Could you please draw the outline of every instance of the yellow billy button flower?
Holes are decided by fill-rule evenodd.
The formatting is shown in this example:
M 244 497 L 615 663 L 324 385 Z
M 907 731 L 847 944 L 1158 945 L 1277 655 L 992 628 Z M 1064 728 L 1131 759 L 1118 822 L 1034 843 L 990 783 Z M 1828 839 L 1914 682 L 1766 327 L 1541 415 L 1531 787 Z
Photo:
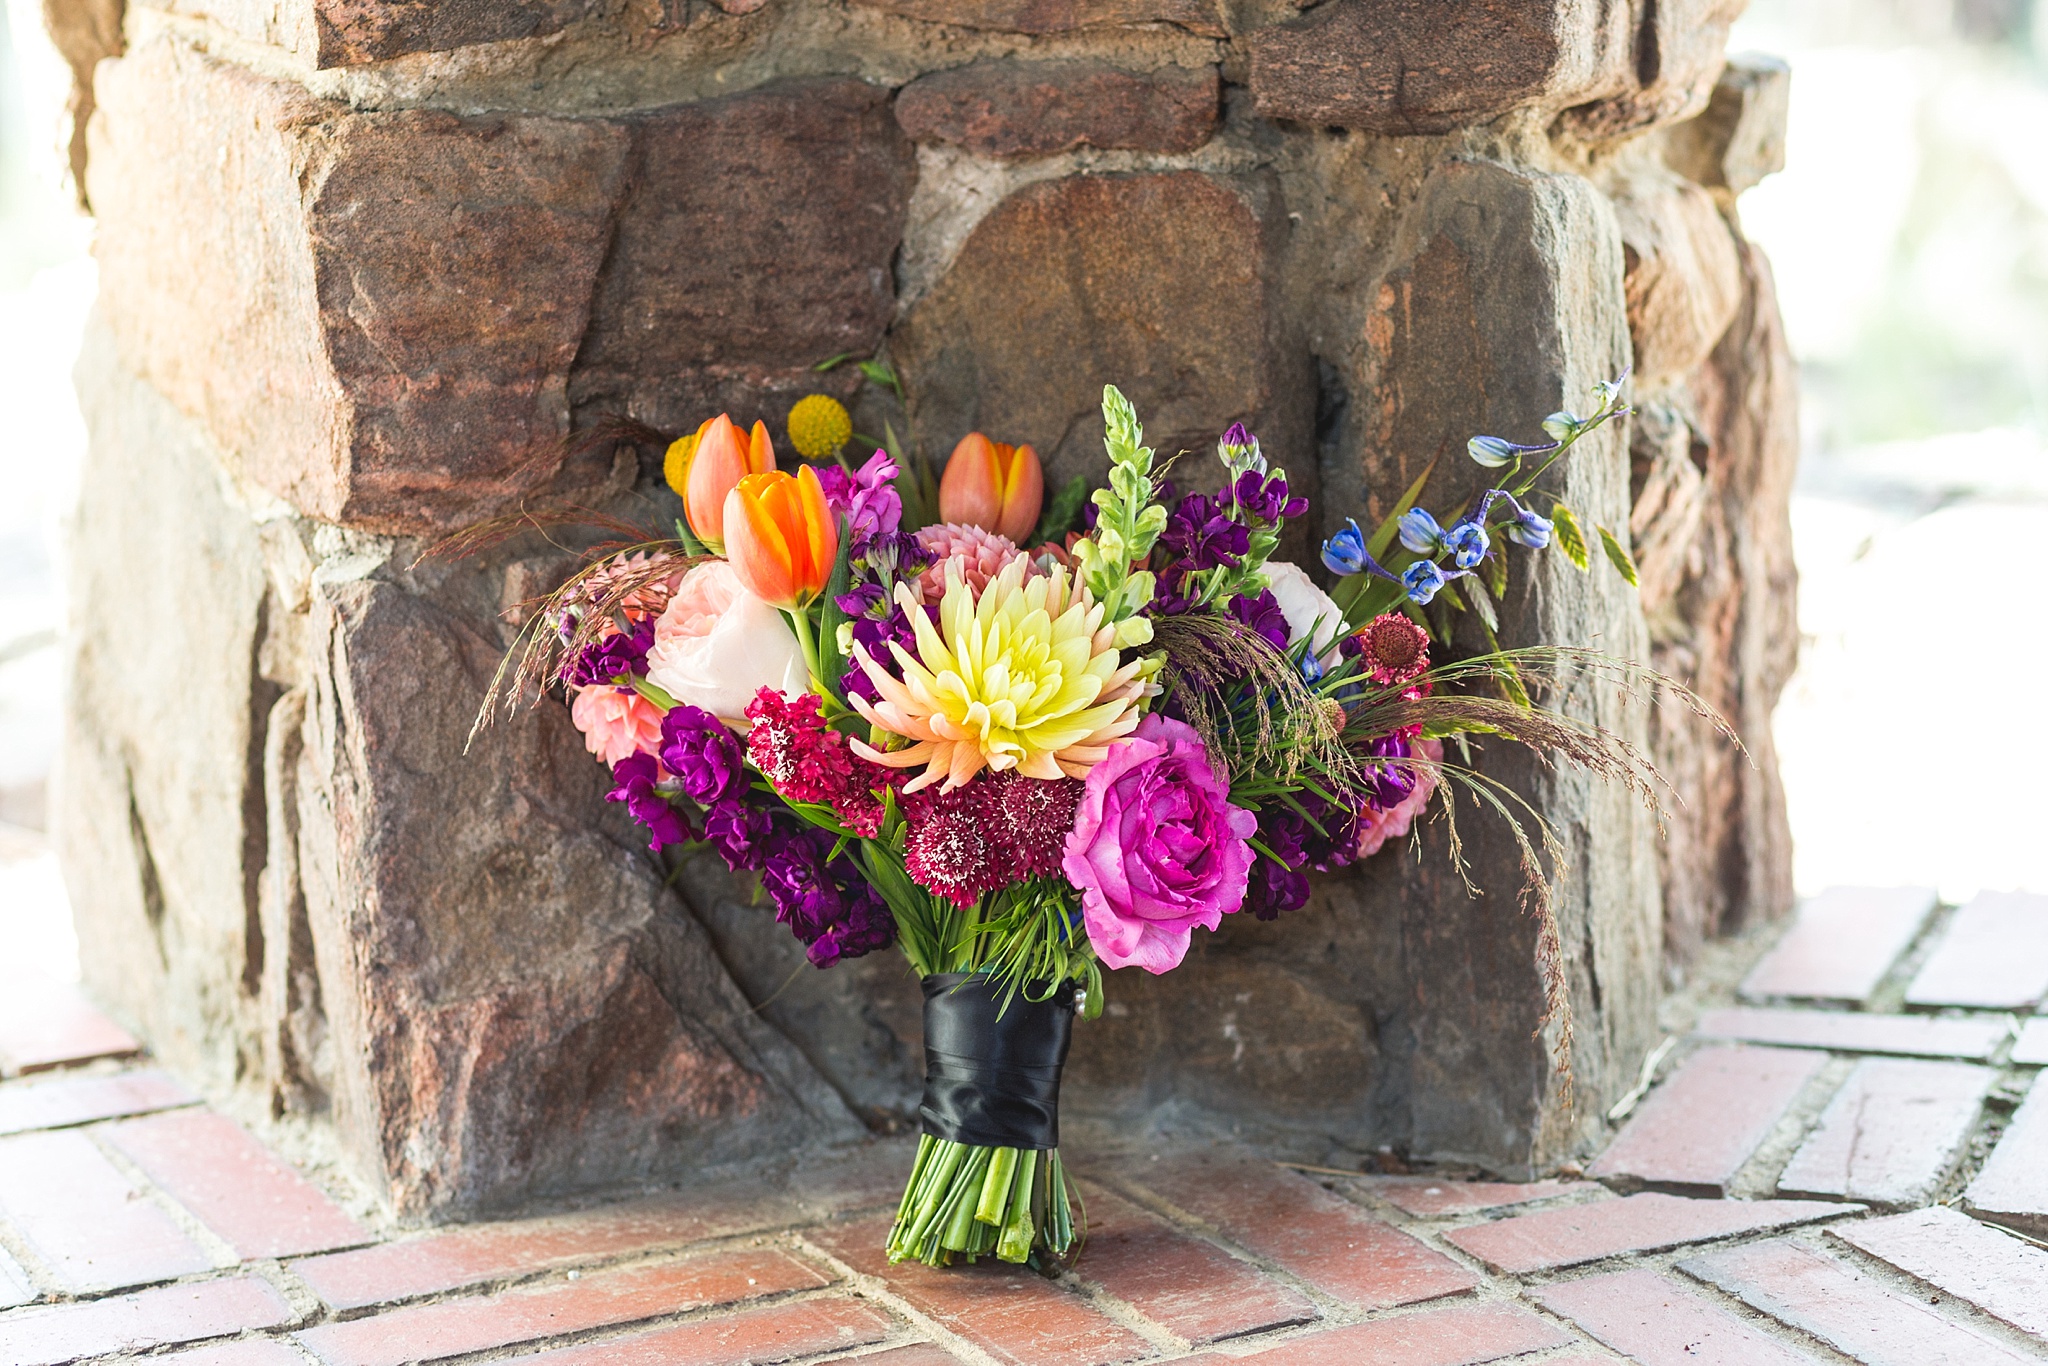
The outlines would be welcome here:
M 665 453 L 663 470 L 665 481 L 679 497 L 686 497 L 689 470 L 703 432 L 709 425 L 708 419 L 697 431 L 678 438 L 670 444 Z
M 855 652 L 878 694 L 872 702 L 855 694 L 850 702 L 873 725 L 911 741 L 907 747 L 883 752 L 855 740 L 855 752 L 889 767 L 926 769 L 905 787 L 910 792 L 942 780 L 947 791 L 968 782 L 985 767 L 1039 779 L 1082 777 L 1107 754 L 1109 746 L 1138 726 L 1148 686 L 1140 659 L 1121 662 L 1101 606 L 1062 568 L 1026 577 L 1029 561 L 1019 556 L 990 581 L 978 598 L 957 572 L 950 573 L 935 627 L 906 584 L 896 590 L 917 637 L 915 654 L 891 642 L 899 679 L 858 645 Z
M 836 398 L 823 394 L 813 394 L 800 399 L 792 408 L 787 421 L 787 433 L 793 446 L 803 458 L 814 461 L 828 459 L 841 450 L 852 437 L 852 422 L 847 410 Z

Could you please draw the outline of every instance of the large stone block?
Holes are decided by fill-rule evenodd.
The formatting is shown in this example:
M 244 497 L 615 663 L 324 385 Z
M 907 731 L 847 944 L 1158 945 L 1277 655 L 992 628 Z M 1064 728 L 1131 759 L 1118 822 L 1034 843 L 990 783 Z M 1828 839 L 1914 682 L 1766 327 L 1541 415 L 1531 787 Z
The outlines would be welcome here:
M 722 408 L 743 417 L 819 386 L 813 367 L 830 356 L 875 351 L 894 312 L 893 261 L 915 175 L 913 149 L 894 123 L 886 90 L 842 77 L 779 84 L 724 99 L 664 109 L 630 122 L 634 151 L 630 181 L 571 383 L 575 405 L 627 412 L 668 430 L 689 429 Z
M 1663 151 L 1668 165 L 1702 186 L 1737 196 L 1769 174 L 1784 169 L 1786 128 L 1789 111 L 1790 68 L 1782 59 L 1759 53 L 1732 54 L 1716 83 L 1705 111 L 1670 130 Z
M 1219 78 L 1215 68 L 1166 67 L 1150 73 L 1133 73 L 1099 62 L 1029 62 L 997 61 L 955 68 L 918 78 L 899 92 L 894 110 L 899 124 L 915 141 L 953 143 L 985 157 L 1041 156 L 1084 146 L 1176 153 L 1192 152 L 1211 137 L 1219 117 Z
M 1651 384 L 1687 372 L 1702 362 L 1729 327 L 1742 301 L 1742 274 L 1735 237 L 1708 192 L 1669 174 L 1646 171 L 1627 177 L 1612 198 L 1624 245 L 1625 285 L 1636 375 L 1640 383 Z
M 1798 459 L 1797 375 L 1778 310 L 1770 269 L 1759 248 L 1743 245 L 1741 309 L 1712 352 L 1671 399 L 1687 414 L 1691 458 L 1702 476 L 1696 530 L 1689 539 L 1676 585 L 1651 618 L 1659 669 L 1691 687 L 1730 722 L 1750 752 L 1746 757 L 1682 720 L 1674 708 L 1659 712 L 1655 751 L 1659 766 L 1688 804 L 1670 825 L 1664 849 L 1668 950 L 1679 963 L 1692 959 L 1704 939 L 1789 912 L 1792 902 L 1790 832 L 1772 736 L 1771 714 L 1798 661 L 1797 574 L 1792 553 L 1789 502 Z
M 490 627 L 504 566 L 403 572 L 394 543 L 309 527 L 278 505 L 253 506 L 239 495 L 207 436 L 121 365 L 101 328 L 79 373 L 93 434 L 74 607 L 78 613 L 56 834 L 77 913 L 89 979 L 172 1063 L 221 1087 L 248 1087 L 274 1112 L 331 1120 L 346 1161 L 402 1215 L 474 1208 L 541 1193 L 666 1176 L 776 1148 L 865 1133 L 831 1084 L 748 1006 L 707 934 L 603 795 L 605 775 L 554 701 L 466 740 L 504 640 Z
M 87 984 L 174 1066 L 218 1084 L 234 1077 L 254 1038 L 249 1008 L 264 967 L 258 897 L 265 856 L 262 817 L 263 724 L 274 693 L 257 671 L 267 582 L 257 528 L 247 510 L 234 505 L 203 438 L 152 392 L 119 371 L 103 328 L 93 325 L 78 372 L 81 401 L 94 436 L 82 475 L 83 494 L 72 526 L 65 728 L 52 811 L 52 833 L 68 882 Z
M 161 39 L 104 68 L 90 182 L 102 188 L 100 251 L 110 321 L 130 363 L 205 424 L 248 477 L 309 515 L 383 533 L 433 531 L 473 522 L 556 478 L 573 397 L 635 408 L 680 428 L 716 399 L 749 398 L 838 351 L 873 349 L 891 312 L 890 265 L 912 176 L 909 151 L 875 88 L 830 77 L 625 120 L 409 111 L 358 114 Z
M 1129 971 L 1110 978 L 1108 1016 L 1076 1031 L 1072 1093 L 1083 1114 L 1152 1111 L 1172 1124 L 1238 1131 L 1321 1161 L 1388 1143 L 1410 1153 L 1521 1173 L 1560 1159 L 1596 1130 L 1603 1099 L 1625 1089 L 1656 1033 L 1659 896 L 1652 820 L 1627 793 L 1579 774 L 1550 772 L 1518 751 L 1480 748 L 1479 769 L 1526 796 L 1563 843 L 1556 894 L 1563 970 L 1574 994 L 1576 1106 L 1552 1063 L 1563 1020 L 1532 1038 L 1545 1006 L 1541 924 L 1518 903 L 1521 855 L 1508 829 L 1465 803 L 1459 826 L 1480 896 L 1460 884 L 1440 825 L 1428 828 L 1419 853 L 1391 848 L 1350 873 L 1324 879 L 1310 908 L 1266 926 L 1239 915 L 1202 944 L 1184 971 L 1153 979 Z M 1354 351 L 1336 366 L 1355 402 L 1332 460 L 1360 467 L 1375 515 L 1439 452 L 1450 452 L 1431 491 L 1432 504 L 1456 505 L 1481 473 L 1458 454 L 1472 432 L 1515 433 L 1534 416 L 1585 401 L 1592 384 L 1628 363 L 1619 236 L 1602 198 L 1584 181 L 1456 160 L 1436 167 L 1400 224 Z M 1501 628 L 1508 643 L 1573 642 L 1636 656 L 1648 648 L 1632 591 L 1604 564 L 1583 575 L 1560 558 L 1518 554 Z M 1558 491 L 1591 520 L 1624 525 L 1628 484 L 1620 432 L 1596 438 L 1563 469 Z M 1644 717 L 1576 677 L 1562 699 L 1575 710 L 1645 744 Z M 1325 467 L 1324 487 L 1357 486 L 1361 477 Z
M 1202 453 L 1233 420 L 1254 423 L 1276 451 L 1305 448 L 1313 409 L 1313 371 L 1305 353 L 1289 342 L 1273 288 L 1273 191 L 1261 182 L 1232 182 L 1191 171 L 1115 176 L 1072 176 L 1029 186 L 1010 195 L 977 225 L 942 278 L 892 335 L 892 350 L 907 377 L 918 433 L 928 450 L 943 453 L 971 429 L 1005 440 L 1033 443 L 1046 459 L 1051 483 L 1096 470 L 1102 460 L 1100 406 L 1103 383 L 1117 383 L 1147 417 L 1148 438 L 1164 456 L 1184 447 Z
M 282 0 L 136 0 L 139 4 L 212 19 L 246 38 L 280 48 L 308 66 L 320 69 L 354 66 L 419 53 L 442 52 L 469 45 L 548 35 L 605 7 L 596 0 Z
M 1624 89 L 1567 111 L 1562 123 L 1577 135 L 1595 140 L 1622 136 L 1647 127 L 1678 122 L 1694 117 L 1706 108 L 1723 65 L 1730 26 L 1747 6 L 1749 0 L 1641 0 L 1637 13 L 1631 69 Z
M 1562 107 L 1627 90 L 1631 41 L 1626 4 L 1539 0 L 1331 0 L 1299 20 L 1258 30 L 1249 36 L 1250 84 L 1259 112 L 1268 117 L 1402 134 L 1440 133 L 1530 105 Z
M 1218 0 L 853 0 L 859 4 L 919 20 L 967 28 L 1044 35 L 1097 27 L 1171 24 L 1206 37 L 1224 37 L 1227 31 L 1224 7 Z

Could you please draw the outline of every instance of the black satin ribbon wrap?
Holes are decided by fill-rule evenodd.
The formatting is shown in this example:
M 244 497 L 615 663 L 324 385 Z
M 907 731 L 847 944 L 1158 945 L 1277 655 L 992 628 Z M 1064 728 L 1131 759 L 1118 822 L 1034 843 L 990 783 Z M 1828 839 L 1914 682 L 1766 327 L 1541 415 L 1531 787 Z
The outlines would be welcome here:
M 969 973 L 944 973 L 923 978 L 926 1075 L 920 1115 L 924 1134 L 967 1145 L 1045 1150 L 1058 1147 L 1058 1104 L 1061 1076 L 1071 1040 L 1075 992 L 1073 982 L 1062 983 L 1045 1001 L 1035 1001 Z

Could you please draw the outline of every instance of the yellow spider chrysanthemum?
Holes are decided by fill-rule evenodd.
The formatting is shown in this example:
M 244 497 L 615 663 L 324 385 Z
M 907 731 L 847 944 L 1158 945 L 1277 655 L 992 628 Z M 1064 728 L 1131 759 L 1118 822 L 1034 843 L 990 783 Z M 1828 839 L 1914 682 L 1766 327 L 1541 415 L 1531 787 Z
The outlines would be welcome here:
M 803 458 L 815 461 L 830 458 L 852 438 L 852 424 L 848 410 L 837 400 L 825 394 L 813 394 L 800 399 L 792 408 L 787 421 L 787 431 L 792 444 Z
M 878 694 L 872 702 L 855 695 L 852 704 L 869 723 L 913 742 L 885 753 L 855 740 L 855 751 L 884 766 L 926 768 L 904 790 L 913 791 L 942 780 L 946 791 L 964 784 L 985 767 L 1040 779 L 1083 776 L 1107 754 L 1108 746 L 1137 727 L 1147 686 L 1141 657 L 1121 664 L 1103 608 L 1062 568 L 1027 578 L 1028 560 L 1019 556 L 977 595 L 956 572 L 950 572 L 936 627 L 930 622 L 909 586 L 896 590 L 916 633 L 916 653 L 891 643 L 901 682 L 859 647 L 855 652 Z

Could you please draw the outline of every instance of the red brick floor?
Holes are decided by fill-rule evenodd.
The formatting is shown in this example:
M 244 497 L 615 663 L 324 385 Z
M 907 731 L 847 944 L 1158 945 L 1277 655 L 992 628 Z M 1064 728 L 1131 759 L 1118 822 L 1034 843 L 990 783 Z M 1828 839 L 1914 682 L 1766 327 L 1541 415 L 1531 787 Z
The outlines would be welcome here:
M 175 1366 L 544 1362 L 552 1366 L 694 1366 L 857 1361 L 866 1366 L 1099 1366 L 1134 1361 L 1277 1366 L 1475 1366 L 1479 1363 L 1790 1366 L 2048 1362 L 2048 1234 L 2048 1009 L 2032 1019 L 2048 958 L 2048 901 L 2011 897 L 1944 914 L 1925 893 L 1839 889 L 1815 901 L 1743 981 L 1741 1007 L 1707 1010 L 1584 1178 L 1522 1183 L 1297 1169 L 1221 1147 L 1101 1161 L 1074 1151 L 1093 1236 L 1075 1271 L 1055 1281 L 1001 1265 L 938 1271 L 887 1265 L 879 1248 L 909 1157 L 897 1141 L 812 1162 L 796 1176 L 667 1191 L 486 1224 L 401 1232 L 381 1225 L 354 1196 L 298 1170 L 139 1056 L 130 1037 L 67 988 L 41 992 L 47 1011 L 0 1009 L 0 1366 L 149 1361 Z

